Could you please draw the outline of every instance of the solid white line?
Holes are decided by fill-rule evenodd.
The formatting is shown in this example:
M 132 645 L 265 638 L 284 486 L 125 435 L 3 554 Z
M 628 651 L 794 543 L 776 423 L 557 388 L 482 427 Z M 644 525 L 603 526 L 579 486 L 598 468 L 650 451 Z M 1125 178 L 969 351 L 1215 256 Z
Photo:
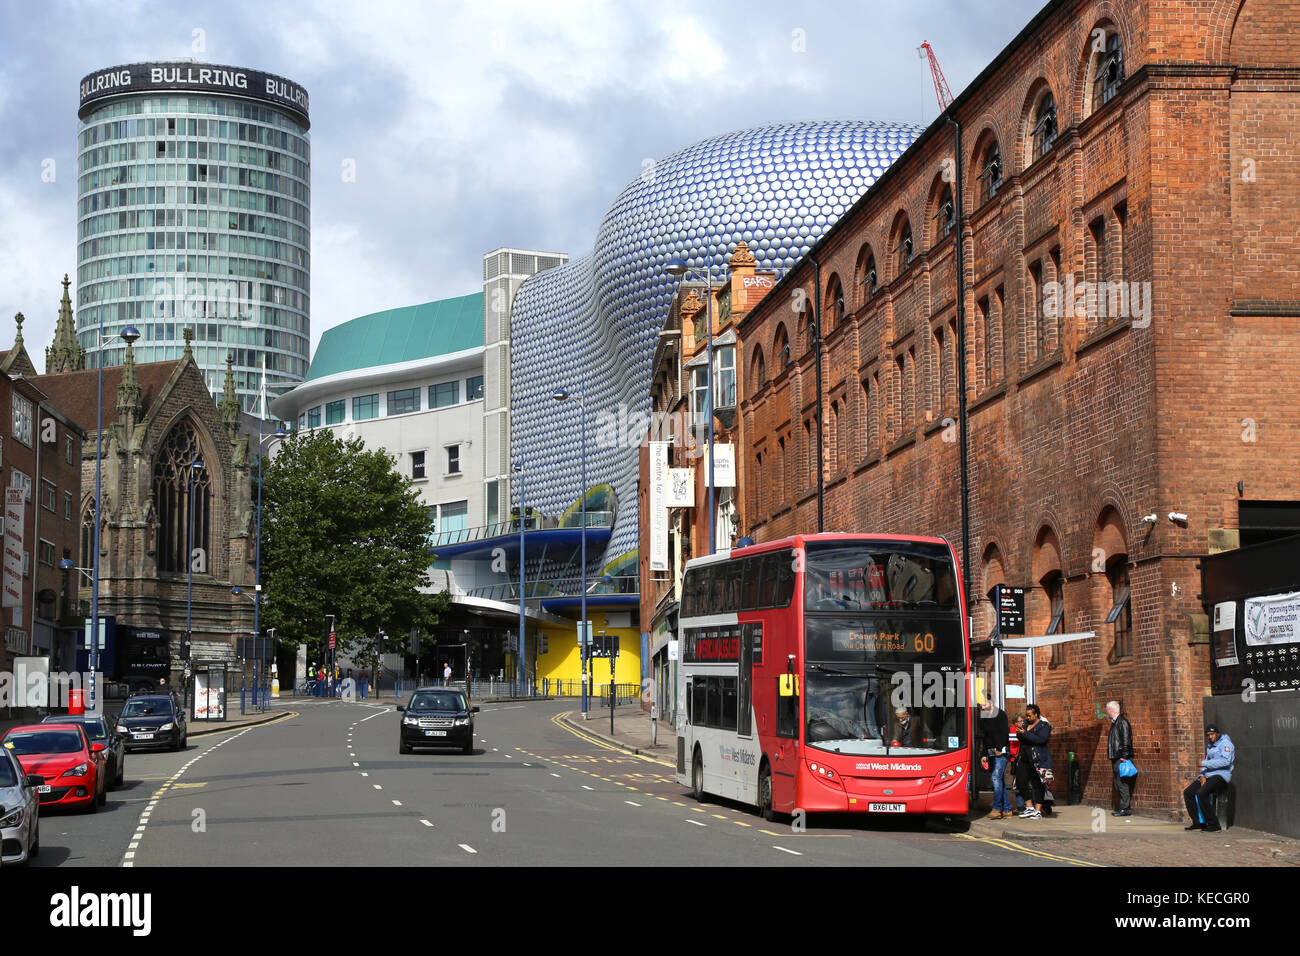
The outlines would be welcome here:
M 791 855 L 799 856 L 803 855 L 801 852 L 792 850 L 779 846 L 774 845 L 773 848 Z
M 703 827 L 707 827 L 707 824 L 691 819 L 687 819 L 685 822 L 699 826 Z
M 475 854 L 478 852 L 474 848 L 467 844 L 462 843 L 458 846 L 470 854 Z
M 634 802 L 630 800 L 625 800 L 624 802 L 635 807 L 641 807 L 642 805 L 638 803 Z

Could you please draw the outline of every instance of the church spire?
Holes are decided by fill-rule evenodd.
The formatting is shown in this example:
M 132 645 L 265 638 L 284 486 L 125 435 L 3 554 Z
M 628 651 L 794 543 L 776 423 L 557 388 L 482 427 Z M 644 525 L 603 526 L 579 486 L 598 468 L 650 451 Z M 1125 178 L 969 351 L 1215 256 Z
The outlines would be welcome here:
M 119 416 L 127 422 L 129 431 L 142 414 L 142 391 L 137 378 L 134 359 L 133 339 L 128 341 L 123 364 L 123 369 L 117 392 L 117 405 Z
M 85 369 L 85 351 L 77 340 L 75 325 L 69 291 L 70 280 L 66 273 L 63 279 L 63 293 L 59 309 L 53 345 L 46 348 L 46 374 Z
M 220 412 L 227 431 L 232 441 L 236 438 L 238 433 L 242 408 L 236 390 L 233 369 L 233 354 L 228 353 L 226 373 L 222 398 L 220 404 Z

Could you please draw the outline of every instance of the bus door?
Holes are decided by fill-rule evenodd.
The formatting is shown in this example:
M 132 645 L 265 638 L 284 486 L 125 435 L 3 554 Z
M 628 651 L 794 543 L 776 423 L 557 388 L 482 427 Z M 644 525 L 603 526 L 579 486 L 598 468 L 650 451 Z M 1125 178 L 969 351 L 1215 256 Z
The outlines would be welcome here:
M 801 680 L 798 674 L 786 673 L 777 676 L 775 751 L 772 755 L 773 809 L 782 812 L 792 812 L 796 802 L 796 777 L 799 759 L 798 746 L 800 715 Z

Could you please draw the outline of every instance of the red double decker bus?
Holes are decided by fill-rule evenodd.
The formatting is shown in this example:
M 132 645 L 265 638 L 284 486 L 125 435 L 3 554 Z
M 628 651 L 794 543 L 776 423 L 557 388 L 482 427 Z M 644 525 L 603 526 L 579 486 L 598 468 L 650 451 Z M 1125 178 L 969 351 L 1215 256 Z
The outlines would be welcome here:
M 677 731 L 677 778 L 701 800 L 710 794 L 752 804 L 767 818 L 796 811 L 919 814 L 966 818 L 972 751 L 969 639 L 959 561 L 943 538 L 878 535 L 816 534 L 796 536 L 695 559 L 686 564 L 679 618 L 679 711 Z

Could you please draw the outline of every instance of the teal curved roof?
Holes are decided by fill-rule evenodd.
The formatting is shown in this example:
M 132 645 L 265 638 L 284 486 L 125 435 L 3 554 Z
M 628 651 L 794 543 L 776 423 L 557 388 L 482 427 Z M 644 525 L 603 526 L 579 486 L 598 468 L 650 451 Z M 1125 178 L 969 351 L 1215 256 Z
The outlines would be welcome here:
M 311 361 L 306 377 L 308 381 L 339 373 L 428 358 L 483 346 L 483 292 L 478 292 L 460 297 L 382 311 L 352 319 L 324 332 Z

